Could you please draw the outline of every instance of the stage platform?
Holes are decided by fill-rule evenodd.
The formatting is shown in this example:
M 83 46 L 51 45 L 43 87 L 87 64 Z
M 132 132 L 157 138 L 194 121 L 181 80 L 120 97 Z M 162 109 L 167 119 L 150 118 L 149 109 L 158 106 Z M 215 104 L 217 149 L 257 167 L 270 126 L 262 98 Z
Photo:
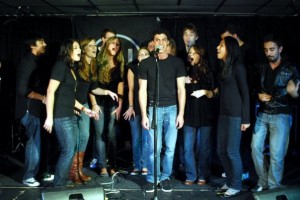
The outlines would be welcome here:
M 49 182 L 42 182 L 41 187 L 27 187 L 21 183 L 23 172 L 23 164 L 18 155 L 17 154 L 0 154 L 0 200 L 36 200 L 43 199 L 41 194 L 56 193 L 69 190 L 76 194 L 74 199 L 80 199 L 76 195 L 81 194 L 84 196 L 87 188 L 91 192 L 101 189 L 105 195 L 106 199 L 113 200 L 148 200 L 153 199 L 154 193 L 146 193 L 144 189 L 145 183 L 145 176 L 141 175 L 135 176 L 130 175 L 130 168 L 126 169 L 127 168 L 120 169 L 118 174 L 112 179 L 112 177 L 100 177 L 97 172 L 99 170 L 89 169 L 87 160 L 85 164 L 84 172 L 92 177 L 92 180 L 83 185 L 72 185 L 68 187 L 58 188 L 49 187 Z M 172 177 L 171 182 L 173 186 L 173 192 L 164 192 L 158 187 L 156 196 L 158 200 L 213 200 L 224 199 L 216 195 L 215 188 L 223 185 L 225 180 L 218 174 L 213 174 L 213 175 L 207 185 L 203 186 L 194 185 L 190 186 L 183 185 L 183 172 L 179 172 L 176 176 Z M 294 187 L 300 185 L 300 171 L 299 156 L 287 156 L 285 164 L 285 171 L 283 180 L 283 184 L 285 188 Z M 257 178 L 253 170 L 250 174 L 250 179 L 243 182 L 243 190 L 239 196 L 229 198 L 233 200 L 250 200 L 254 199 L 251 189 L 254 185 Z M 50 200 L 58 200 L 71 199 L 70 197 L 58 198 Z M 93 198 L 96 200 L 99 198 Z

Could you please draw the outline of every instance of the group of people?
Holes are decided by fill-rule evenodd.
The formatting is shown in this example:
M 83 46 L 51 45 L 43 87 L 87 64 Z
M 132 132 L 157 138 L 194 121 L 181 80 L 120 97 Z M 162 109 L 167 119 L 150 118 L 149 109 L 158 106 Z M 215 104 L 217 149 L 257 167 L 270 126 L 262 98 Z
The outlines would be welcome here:
M 111 173 L 114 173 L 115 161 L 114 153 L 116 148 L 114 125 L 114 119 L 120 117 L 121 103 L 123 91 L 124 59 L 121 49 L 121 40 L 115 36 L 108 38 L 97 56 L 97 50 L 96 39 L 88 37 L 80 41 L 72 39 L 67 39 L 62 42 L 58 54 L 57 62 L 52 68 L 49 82 L 47 87 L 47 91 L 44 95 L 39 86 L 40 78 L 38 73 L 37 60 L 39 56 L 45 53 L 46 44 L 42 35 L 33 33 L 26 38 L 24 43 L 28 51 L 27 55 L 23 58 L 17 70 L 17 75 L 16 116 L 25 128 L 28 139 L 25 152 L 25 174 L 23 178 L 23 183 L 29 186 L 39 186 L 40 184 L 35 178 L 39 170 L 41 141 L 41 123 L 42 103 L 46 104 L 46 118 L 43 126 L 46 131 L 50 133 L 54 130 L 57 141 L 59 145 L 59 155 L 55 168 L 53 186 L 63 186 L 67 184 L 67 180 L 71 180 L 76 183 L 82 183 L 92 178 L 83 173 L 82 169 L 85 152 L 89 137 L 90 117 L 95 121 L 96 137 L 95 147 L 97 154 L 100 158 L 98 161 L 101 167 L 101 174 L 107 173 L 107 160 L 109 160 Z M 102 142 L 103 134 L 108 127 L 110 128 L 107 140 L 108 142 Z M 111 154 L 106 159 L 106 144 L 109 144 Z M 89 95 L 92 109 L 89 108 L 88 97 Z M 109 121 L 109 126 L 103 127 Z M 99 118 L 101 111 L 104 115 Z
M 258 192 L 264 189 L 272 189 L 280 186 L 284 168 L 284 157 L 287 152 L 291 122 L 290 98 L 298 98 L 300 79 L 296 66 L 281 57 L 282 41 L 272 34 L 265 37 L 263 43 L 268 62 L 253 69 L 247 56 L 248 45 L 240 39 L 233 26 L 226 27 L 221 34 L 221 41 L 216 48 L 216 54 L 221 64 L 217 73 L 211 67 L 206 58 L 206 51 L 197 41 L 199 36 L 196 26 L 188 23 L 183 30 L 184 48 L 176 54 L 176 43 L 171 39 L 167 30 L 160 28 L 155 30 L 147 47 L 140 48 L 136 60 L 127 65 L 128 72 L 125 76 L 125 63 L 121 48 L 121 41 L 112 29 L 106 29 L 101 36 L 102 44 L 98 54 L 95 39 L 87 38 L 80 41 L 68 39 L 61 44 L 58 59 L 52 70 L 46 96 L 38 87 L 35 71 L 37 67 L 36 58 L 45 52 L 46 44 L 42 36 L 36 35 L 25 41 L 30 53 L 22 60 L 17 72 L 17 116 L 25 127 L 29 139 L 26 143 L 24 184 L 38 187 L 39 183 L 35 178 L 38 171 L 40 152 L 40 115 L 42 103 L 46 104 L 46 119 L 43 126 L 50 134 L 54 128 L 60 148 L 60 154 L 56 165 L 53 182 L 55 186 L 65 185 L 68 179 L 76 183 L 81 183 L 92 179 L 82 172 L 83 161 L 89 136 L 90 117 L 94 123 L 95 133 L 92 165 L 97 164 L 100 168 L 100 176 L 107 176 L 116 173 L 116 121 L 122 117 L 130 122 L 132 140 L 133 169 L 131 175 L 141 174 L 146 175 L 147 184 L 145 188 L 145 192 L 153 192 L 155 187 L 159 185 L 164 192 L 172 192 L 170 178 L 177 163 L 184 166 L 186 176 L 185 185 L 205 185 L 209 181 L 211 170 L 212 135 L 215 127 L 217 131 L 217 153 L 224 170 L 225 184 L 216 190 L 226 197 L 238 195 L 242 188 L 242 180 L 248 176 L 248 163 L 251 156 L 259 179 L 257 185 L 251 190 Z M 269 132 L 270 165 L 267 170 L 264 157 L 265 141 Z M 128 88 L 128 108 L 122 113 L 125 77 L 127 78 Z M 251 112 L 259 105 L 256 116 Z M 255 77 L 258 87 L 253 87 Z

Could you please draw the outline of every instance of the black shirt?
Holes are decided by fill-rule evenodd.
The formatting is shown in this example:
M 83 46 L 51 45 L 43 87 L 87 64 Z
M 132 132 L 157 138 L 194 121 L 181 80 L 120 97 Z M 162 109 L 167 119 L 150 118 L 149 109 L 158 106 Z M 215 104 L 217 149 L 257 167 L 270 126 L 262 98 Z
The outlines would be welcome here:
M 249 111 L 250 113 L 249 92 L 247 82 L 246 71 L 244 65 L 241 63 L 237 63 L 232 67 L 232 71 L 230 75 L 220 81 L 220 115 L 235 117 L 241 117 L 243 124 L 250 124 L 250 116 Z
M 267 92 L 269 94 L 271 94 L 273 89 L 275 80 L 279 67 L 277 67 L 274 69 L 273 70 L 269 64 L 269 67 L 267 68 L 265 81 L 264 85 L 265 83 L 265 88 L 268 90 L 264 92 Z
M 190 84 L 185 84 L 186 90 L 186 101 L 184 117 L 184 124 L 193 127 L 208 126 L 212 126 L 215 122 L 217 114 L 217 107 L 216 102 L 214 98 L 207 98 L 205 95 L 199 98 L 190 95 L 195 91 L 203 89 L 207 90 L 212 91 L 216 88 L 212 72 L 209 70 L 200 77 L 198 81 Z M 189 78 L 192 77 L 197 71 L 192 69 L 196 67 L 190 67 L 188 71 Z
M 159 107 L 169 106 L 177 104 L 177 78 L 184 77 L 186 73 L 184 65 L 181 59 L 170 55 L 166 59 L 162 60 L 158 60 L 159 78 L 159 93 L 158 97 L 159 103 Z M 139 71 L 139 78 L 147 81 L 148 103 L 152 104 L 154 99 L 155 84 L 156 76 L 156 62 L 154 57 L 150 57 L 141 61 Z
M 117 66 L 111 69 L 110 71 L 111 81 L 107 83 L 104 83 L 98 82 L 98 86 L 103 89 L 113 91 L 111 92 L 117 93 L 118 91 L 118 86 L 120 82 L 123 82 L 123 78 L 121 75 L 120 65 L 117 65 Z M 110 96 L 106 95 L 97 95 L 96 98 L 98 105 L 105 107 L 106 106 L 110 107 L 114 106 L 118 106 L 118 102 L 113 100 Z
M 54 118 L 56 118 L 69 117 L 74 115 L 75 95 L 76 81 L 73 76 L 71 72 L 71 69 L 62 61 L 57 61 L 52 70 L 51 77 L 51 79 L 59 81 L 60 83 L 55 93 L 54 111 Z
M 97 88 L 98 85 L 96 81 L 86 81 L 82 78 L 81 77 L 78 70 L 75 71 L 75 72 L 77 80 L 77 84 L 75 96 L 76 100 L 80 103 L 83 104 L 87 103 L 87 100 L 88 92 Z M 91 75 L 90 76 L 91 78 Z
M 37 64 L 37 58 L 34 54 L 30 53 L 28 53 L 21 61 L 17 69 L 16 78 L 16 99 L 15 116 L 17 119 L 23 117 L 26 112 L 27 111 L 28 111 L 33 115 L 38 117 L 42 116 L 41 115 L 42 102 L 40 100 L 32 99 L 27 97 L 32 91 L 39 92 L 40 88 L 40 76 Z
M 134 62 L 128 64 L 128 69 L 130 69 L 134 75 L 134 93 L 133 104 L 133 108 L 136 114 L 136 115 L 140 115 L 141 113 L 140 109 L 138 96 L 139 88 L 139 82 L 138 84 L 139 74 L 138 76 L 139 67 L 138 63 Z

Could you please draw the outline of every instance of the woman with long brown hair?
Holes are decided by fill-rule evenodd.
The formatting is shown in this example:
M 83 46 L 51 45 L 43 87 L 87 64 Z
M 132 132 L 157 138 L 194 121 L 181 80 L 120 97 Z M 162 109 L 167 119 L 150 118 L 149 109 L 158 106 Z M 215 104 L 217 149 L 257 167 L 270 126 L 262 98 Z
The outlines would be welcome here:
M 187 69 L 186 86 L 186 102 L 184 118 L 185 122 L 183 130 L 184 142 L 184 153 L 186 173 L 186 178 L 185 185 L 192 185 L 195 180 L 198 185 L 205 185 L 209 178 L 210 174 L 211 150 L 211 136 L 212 128 L 216 118 L 215 102 L 213 98 L 214 98 L 217 92 L 217 88 L 215 83 L 213 74 L 205 57 L 205 51 L 202 46 L 194 45 L 188 50 L 188 58 L 190 65 Z M 198 152 L 196 160 L 195 159 L 195 151 L 194 153 L 195 141 Z M 197 160 L 199 163 L 194 162 Z

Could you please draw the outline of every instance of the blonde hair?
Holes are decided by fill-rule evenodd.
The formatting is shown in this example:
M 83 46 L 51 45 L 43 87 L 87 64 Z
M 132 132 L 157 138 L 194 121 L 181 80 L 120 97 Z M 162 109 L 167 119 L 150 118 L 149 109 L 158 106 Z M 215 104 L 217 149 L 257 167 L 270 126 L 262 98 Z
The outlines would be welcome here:
M 119 45 L 119 50 L 115 56 L 113 58 L 115 62 L 116 60 L 117 65 L 115 65 L 120 67 L 120 75 L 123 80 L 124 73 L 124 69 L 125 61 L 123 54 L 121 50 L 122 47 L 120 39 L 117 37 L 110 37 L 106 42 L 104 46 L 101 50 L 97 57 L 98 71 L 98 81 L 101 83 L 109 83 L 111 80 L 110 68 L 109 64 L 108 55 L 108 46 L 116 40 L 119 42 L 120 46 Z

